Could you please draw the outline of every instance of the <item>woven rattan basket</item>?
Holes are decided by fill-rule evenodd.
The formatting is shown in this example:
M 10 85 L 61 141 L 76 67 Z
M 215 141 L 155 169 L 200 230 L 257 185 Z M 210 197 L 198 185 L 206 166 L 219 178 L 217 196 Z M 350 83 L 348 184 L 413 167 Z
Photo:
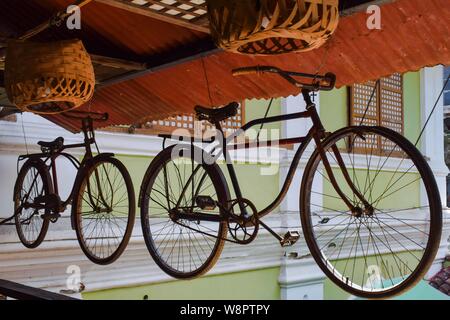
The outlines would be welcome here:
M 324 44 L 337 28 L 339 19 L 338 0 L 207 0 L 211 33 L 220 48 L 232 52 L 255 55 L 271 55 L 297 51 L 305 51 L 314 49 Z
M 90 57 L 80 40 L 68 40 L 59 42 L 43 43 L 37 43 L 22 41 L 9 41 L 6 54 L 5 73 L 5 85 L 9 100 L 22 110 L 40 114 L 52 114 L 64 112 L 78 107 L 90 100 L 94 93 L 95 81 L 94 71 Z

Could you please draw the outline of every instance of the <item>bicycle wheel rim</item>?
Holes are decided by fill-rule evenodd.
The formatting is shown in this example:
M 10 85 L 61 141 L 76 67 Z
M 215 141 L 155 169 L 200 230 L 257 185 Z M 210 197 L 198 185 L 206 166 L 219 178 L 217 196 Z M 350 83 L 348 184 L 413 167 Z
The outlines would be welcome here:
M 17 189 L 15 193 L 15 223 L 19 238 L 24 246 L 28 248 L 35 248 L 41 244 L 45 237 L 50 222 L 41 218 L 41 215 L 50 211 L 47 209 L 41 209 L 37 210 L 30 208 L 17 209 L 26 202 L 31 204 L 37 196 L 42 196 L 50 193 L 48 177 L 44 166 L 38 162 L 27 162 L 19 173 L 17 185 Z
M 316 178 L 325 172 L 319 154 L 315 153 L 307 166 L 306 171 L 311 173 L 305 176 L 301 200 L 302 212 L 302 221 L 307 242 L 313 256 L 321 268 L 330 279 L 341 288 L 355 295 L 368 298 L 385 298 L 400 294 L 410 288 L 422 278 L 431 264 L 439 246 L 442 222 L 442 211 L 437 186 L 430 168 L 416 148 L 408 141 L 393 131 L 385 128 L 373 127 L 349 127 L 334 134 L 323 143 L 325 149 L 340 143 L 340 149 L 344 149 L 343 156 L 352 167 L 349 169 L 350 177 L 358 189 L 368 192 L 367 186 L 372 185 L 372 197 L 367 196 L 375 210 L 374 214 L 357 217 L 349 215 L 348 209 L 332 207 L 332 197 L 340 197 L 336 194 L 330 194 L 329 182 L 322 176 L 322 203 L 321 207 L 313 199 L 320 187 Z M 358 155 L 358 144 L 366 149 L 370 145 L 379 147 L 379 155 L 372 150 L 368 153 Z M 361 178 L 357 164 L 366 163 L 367 181 Z M 390 191 L 385 193 L 382 187 L 375 196 L 376 182 L 381 181 Z M 347 250 L 353 257 L 353 266 L 343 259 L 346 255 L 339 255 Z M 333 209 L 338 212 L 327 217 L 322 213 Z M 355 133 L 367 135 L 366 141 L 355 137 Z M 393 154 L 390 150 L 396 150 L 396 157 L 392 163 L 388 163 Z M 386 169 L 388 179 L 379 179 Z M 350 140 L 355 144 L 349 153 Z M 379 139 L 371 140 L 369 136 L 377 135 Z M 378 165 L 378 169 L 374 171 L 370 164 Z M 400 191 L 408 197 L 399 197 Z M 386 197 L 392 197 L 394 201 L 387 201 Z M 327 152 L 327 158 L 334 159 Z M 383 172 L 377 175 L 371 172 Z M 319 219 L 316 214 L 322 214 Z M 412 206 L 413 201 L 418 202 Z
M 135 199 L 133 185 L 128 172 L 122 163 L 115 158 L 96 160 L 82 175 L 82 179 L 75 197 L 74 211 L 75 219 L 75 227 L 81 248 L 87 257 L 96 264 L 104 265 L 112 263 L 118 259 L 125 249 L 131 236 L 135 218 Z
M 192 160 L 189 149 L 182 147 L 176 155 L 171 153 L 174 148 L 165 149 L 153 162 L 148 170 L 152 173 L 143 185 L 144 194 L 141 201 L 141 219 L 144 237 L 150 253 L 157 264 L 163 271 L 175 278 L 186 279 L 197 277 L 205 273 L 214 265 L 221 253 L 226 235 L 227 227 L 225 222 L 204 223 L 203 221 L 197 224 L 192 221 L 180 220 L 174 223 L 168 215 L 168 210 L 176 206 L 177 191 L 181 196 L 182 188 L 189 179 L 182 173 L 187 173 L 192 167 Z M 220 203 L 226 203 L 228 198 L 224 185 L 215 165 L 205 165 L 194 161 L 197 169 L 193 182 L 200 181 L 202 175 L 207 175 L 203 181 L 205 188 L 200 189 L 201 195 L 210 195 Z M 182 200 L 182 207 L 193 199 L 188 199 L 191 191 L 191 187 Z M 209 214 L 222 215 L 221 209 L 217 207 L 215 211 L 208 211 Z M 169 190 L 171 201 L 165 202 L 165 194 Z M 164 176 L 167 176 L 167 184 L 171 187 L 166 189 Z M 200 148 L 195 150 L 201 154 Z M 169 242 L 175 243 L 172 247 Z

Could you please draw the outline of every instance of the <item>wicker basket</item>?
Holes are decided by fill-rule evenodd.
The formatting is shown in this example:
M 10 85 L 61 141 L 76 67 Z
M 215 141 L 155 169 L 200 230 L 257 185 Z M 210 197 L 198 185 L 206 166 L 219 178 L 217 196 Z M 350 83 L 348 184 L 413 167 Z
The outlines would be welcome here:
M 338 0 L 207 0 L 211 33 L 220 48 L 228 51 L 245 54 L 260 55 L 271 55 L 297 51 L 307 51 L 320 47 L 333 33 L 337 27 L 339 19 Z
M 94 93 L 95 81 L 94 71 L 90 57 L 80 40 L 68 40 L 59 42 L 45 43 L 39 43 L 16 41 L 9 42 L 6 54 L 5 73 L 5 85 L 9 100 L 22 110 L 40 114 L 52 114 L 64 112 L 78 107 L 90 100 Z

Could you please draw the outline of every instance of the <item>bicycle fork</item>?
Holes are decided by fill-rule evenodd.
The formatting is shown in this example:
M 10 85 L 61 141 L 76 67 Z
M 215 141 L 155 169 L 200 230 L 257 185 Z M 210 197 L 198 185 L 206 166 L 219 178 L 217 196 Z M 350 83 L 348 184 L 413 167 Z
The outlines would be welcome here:
M 311 101 L 308 90 L 304 90 L 302 91 L 306 104 L 307 102 L 307 110 L 310 112 L 314 130 L 313 137 L 324 166 L 329 178 L 331 184 L 339 196 L 344 202 L 354 217 L 360 217 L 365 213 L 369 215 L 373 215 L 373 208 L 355 186 L 349 174 L 344 162 L 339 149 L 335 143 L 331 148 L 336 160 L 346 182 L 352 191 L 364 206 L 364 211 L 362 208 L 354 206 L 339 186 L 329 161 L 326 154 L 327 153 L 323 147 L 323 143 L 322 141 L 326 136 L 326 132 L 315 107 L 315 104 Z

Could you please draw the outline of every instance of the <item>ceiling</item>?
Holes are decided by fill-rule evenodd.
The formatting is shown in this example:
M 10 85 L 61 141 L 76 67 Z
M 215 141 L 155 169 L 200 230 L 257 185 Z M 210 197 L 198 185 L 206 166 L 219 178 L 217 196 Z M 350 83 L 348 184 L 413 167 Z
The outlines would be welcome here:
M 439 64 L 450 64 L 450 4 L 448 0 L 379 0 L 374 2 L 381 5 L 382 30 L 369 30 L 366 25 L 368 15 L 364 11 L 369 1 L 341 1 L 342 17 L 337 31 L 331 40 L 323 47 L 309 52 L 288 54 L 275 57 L 254 57 L 228 53 L 216 49 L 206 27 L 204 17 L 198 15 L 190 20 L 166 14 L 159 14 L 150 10 L 147 0 L 95 0 L 82 8 L 82 30 L 70 31 L 62 27 L 53 27 L 35 37 L 33 41 L 49 41 L 61 39 L 76 38 L 82 39 L 90 55 L 119 60 L 124 67 L 111 66 L 102 59 L 94 59 L 98 87 L 93 100 L 84 109 L 110 113 L 109 121 L 101 125 L 131 124 L 192 111 L 195 105 L 215 106 L 248 98 L 262 98 L 286 96 L 297 93 L 296 89 L 283 80 L 273 76 L 243 77 L 235 78 L 230 74 L 233 68 L 252 65 L 274 65 L 288 70 L 310 72 L 334 72 L 338 79 L 337 85 L 342 86 L 377 78 L 397 72 L 405 72 Z M 58 11 L 73 3 L 69 0 L 1 0 L 0 5 L 0 39 L 17 37 L 41 23 Z M 74 132 L 79 131 L 79 123 L 61 116 L 48 117 L 52 121 Z M 8 105 L 5 95 L 0 91 L 0 104 Z M 183 0 L 183 2 L 196 1 L 201 4 L 203 0 Z M 3 74 L 0 70 L 0 88 Z M 358 7 L 363 2 L 366 6 Z

